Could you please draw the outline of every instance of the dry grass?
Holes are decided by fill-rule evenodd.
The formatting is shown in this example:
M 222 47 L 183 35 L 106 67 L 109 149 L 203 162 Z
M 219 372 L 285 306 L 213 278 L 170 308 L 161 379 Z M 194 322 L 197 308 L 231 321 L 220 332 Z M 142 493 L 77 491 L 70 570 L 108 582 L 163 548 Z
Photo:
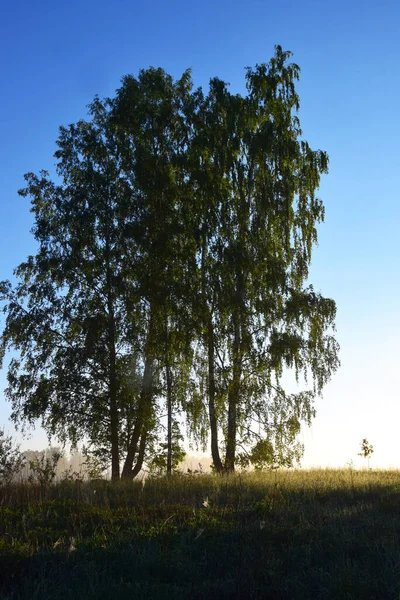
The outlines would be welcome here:
M 274 473 L 256 473 L 227 477 L 209 475 L 163 478 L 125 484 L 64 482 L 50 487 L 17 485 L 0 488 L 0 597 L 6 600 L 26 599 L 131 598 L 229 598 L 398 600 L 400 589 L 400 471 L 299 470 Z

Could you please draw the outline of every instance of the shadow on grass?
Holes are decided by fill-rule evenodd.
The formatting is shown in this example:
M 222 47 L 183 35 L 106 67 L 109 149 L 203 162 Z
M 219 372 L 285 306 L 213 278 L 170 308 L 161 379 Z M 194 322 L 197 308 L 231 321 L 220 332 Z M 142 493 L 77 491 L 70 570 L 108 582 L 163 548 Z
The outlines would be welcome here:
M 209 490 L 205 507 L 202 493 L 185 498 L 186 503 L 157 504 L 148 498 L 114 501 L 108 497 L 107 505 L 79 504 L 71 500 L 48 500 L 27 506 L 3 508 L 0 517 L 1 530 L 0 565 L 2 576 L 1 598 L 8 600 L 147 598 L 186 599 L 239 598 L 303 600 L 333 599 L 398 600 L 400 588 L 400 494 L 396 486 L 369 485 L 360 488 L 328 489 L 293 489 L 278 486 Z

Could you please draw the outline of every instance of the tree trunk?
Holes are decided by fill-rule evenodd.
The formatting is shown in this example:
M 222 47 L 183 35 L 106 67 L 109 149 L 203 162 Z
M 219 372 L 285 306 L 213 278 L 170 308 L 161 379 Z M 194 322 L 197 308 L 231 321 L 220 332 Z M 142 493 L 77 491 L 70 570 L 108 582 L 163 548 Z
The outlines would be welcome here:
M 237 315 L 234 319 L 234 336 L 233 353 L 232 376 L 232 380 L 229 388 L 228 397 L 228 422 L 227 439 L 225 463 L 225 472 L 233 472 L 235 468 L 236 451 L 237 421 L 237 408 L 239 403 L 240 385 L 241 370 L 240 347 L 240 336 Z
M 154 367 L 153 358 L 148 356 L 146 359 L 143 377 L 142 388 L 140 396 L 136 422 L 129 444 L 127 454 L 122 473 L 122 479 L 132 479 L 133 473 L 133 465 L 139 439 L 144 434 L 146 426 L 146 418 L 151 407 L 154 372 Z
M 229 387 L 228 396 L 228 422 L 225 467 L 226 472 L 234 472 L 235 468 L 237 437 L 237 415 L 240 397 L 240 386 L 242 362 L 241 349 L 241 325 L 244 309 L 244 275 L 242 265 L 242 254 L 240 244 L 237 249 L 236 264 L 236 280 L 235 301 L 232 312 L 234 335 L 232 353 L 232 379 Z
M 133 479 L 138 475 L 142 468 L 144 460 L 146 444 L 147 440 L 147 431 L 144 431 L 141 436 L 139 447 L 139 450 L 137 460 L 135 466 L 132 470 L 131 475 L 131 479 Z
M 215 358 L 214 337 L 214 333 L 211 315 L 210 315 L 207 334 L 208 350 L 208 400 L 211 440 L 211 450 L 213 463 L 217 473 L 221 473 L 224 469 L 219 450 L 218 441 L 218 427 L 215 406 Z
M 117 368 L 116 367 L 116 341 L 115 320 L 110 261 L 110 248 L 109 239 L 107 236 L 106 243 L 106 259 L 107 263 L 106 270 L 107 292 L 108 331 L 109 369 L 109 389 L 110 411 L 110 430 L 111 452 L 111 477 L 113 481 L 119 480 L 120 476 L 119 449 L 119 435 L 118 396 Z
M 208 300 L 207 279 L 207 270 L 206 261 L 208 253 L 208 243 L 206 226 L 204 223 L 203 228 L 202 250 L 201 263 L 202 291 L 202 296 L 204 315 L 204 323 L 206 326 L 206 336 L 208 369 L 208 404 L 210 425 L 211 443 L 211 451 L 214 466 L 218 474 L 222 472 L 224 468 L 220 456 L 218 441 L 218 426 L 215 405 L 215 352 L 214 331 L 211 311 Z
M 244 242 L 239 239 L 236 249 L 235 272 L 236 285 L 234 303 L 232 311 L 233 327 L 232 370 L 232 378 L 228 393 L 228 422 L 225 467 L 225 472 L 233 472 L 235 467 L 237 440 L 237 420 L 240 397 L 240 389 L 242 366 L 242 345 L 243 341 L 242 330 L 243 318 L 245 314 L 245 274 L 243 266 L 243 252 Z M 245 214 L 241 220 L 240 224 L 242 229 L 247 220 Z M 242 206 L 246 206 L 244 202 Z
M 115 350 L 110 358 L 111 365 L 110 366 L 110 417 L 111 437 L 112 471 L 111 476 L 112 480 L 118 480 L 120 476 L 119 449 L 119 424 L 117 400 L 117 380 L 115 364 Z
M 167 357 L 166 371 L 167 387 L 167 473 L 168 475 L 172 474 L 172 382 L 171 371 L 168 359 Z
M 166 315 L 165 320 L 165 366 L 166 370 L 167 398 L 167 473 L 168 475 L 172 474 L 172 376 L 170 362 L 170 334 L 168 322 L 168 318 Z

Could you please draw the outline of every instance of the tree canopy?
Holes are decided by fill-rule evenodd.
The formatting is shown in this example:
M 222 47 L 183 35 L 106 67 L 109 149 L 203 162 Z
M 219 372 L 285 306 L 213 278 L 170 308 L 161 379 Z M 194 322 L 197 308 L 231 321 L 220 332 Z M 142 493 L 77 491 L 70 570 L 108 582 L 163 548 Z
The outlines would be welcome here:
M 314 402 L 338 366 L 338 345 L 334 337 L 335 302 L 315 292 L 308 279 L 313 247 L 317 242 L 317 225 L 324 220 L 324 205 L 316 195 L 321 175 L 328 172 L 328 154 L 313 150 L 303 138 L 298 116 L 299 100 L 295 87 L 300 68 L 289 61 L 291 54 L 278 46 L 271 61 L 246 70 L 247 95 L 232 94 L 226 82 L 212 78 L 207 92 L 194 88 L 189 70 L 176 81 L 161 69 L 150 68 L 125 77 L 113 98 L 95 98 L 89 108 L 89 119 L 59 129 L 56 182 L 44 171 L 25 175 L 26 186 L 18 193 L 30 199 L 38 251 L 15 269 L 16 283 L 1 282 L 0 289 L 6 320 L 1 339 L 2 356 L 10 348 L 16 352 L 9 365 L 6 395 L 12 406 L 14 422 L 31 423 L 39 419 L 46 431 L 64 441 L 86 439 L 92 451 L 110 465 L 113 479 L 136 477 L 145 462 L 171 471 L 181 457 L 182 426 L 185 420 L 187 435 L 205 447 L 210 441 L 214 468 L 219 472 L 232 472 L 237 464 L 259 467 L 292 464 L 303 453 L 297 438 L 302 423 L 310 423 L 315 413 Z M 303 374 L 310 387 L 296 394 L 286 394 L 281 381 L 286 369 L 294 369 L 297 379 Z

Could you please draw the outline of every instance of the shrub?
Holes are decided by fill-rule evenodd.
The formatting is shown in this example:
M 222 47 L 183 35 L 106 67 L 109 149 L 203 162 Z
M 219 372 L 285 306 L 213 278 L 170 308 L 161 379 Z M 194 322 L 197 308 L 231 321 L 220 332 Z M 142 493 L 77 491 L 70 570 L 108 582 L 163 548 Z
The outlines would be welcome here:
M 11 482 L 21 471 L 25 463 L 25 459 L 19 450 L 19 446 L 15 446 L 13 442 L 12 437 L 7 435 L 4 430 L 0 430 L 0 484 L 6 484 Z

